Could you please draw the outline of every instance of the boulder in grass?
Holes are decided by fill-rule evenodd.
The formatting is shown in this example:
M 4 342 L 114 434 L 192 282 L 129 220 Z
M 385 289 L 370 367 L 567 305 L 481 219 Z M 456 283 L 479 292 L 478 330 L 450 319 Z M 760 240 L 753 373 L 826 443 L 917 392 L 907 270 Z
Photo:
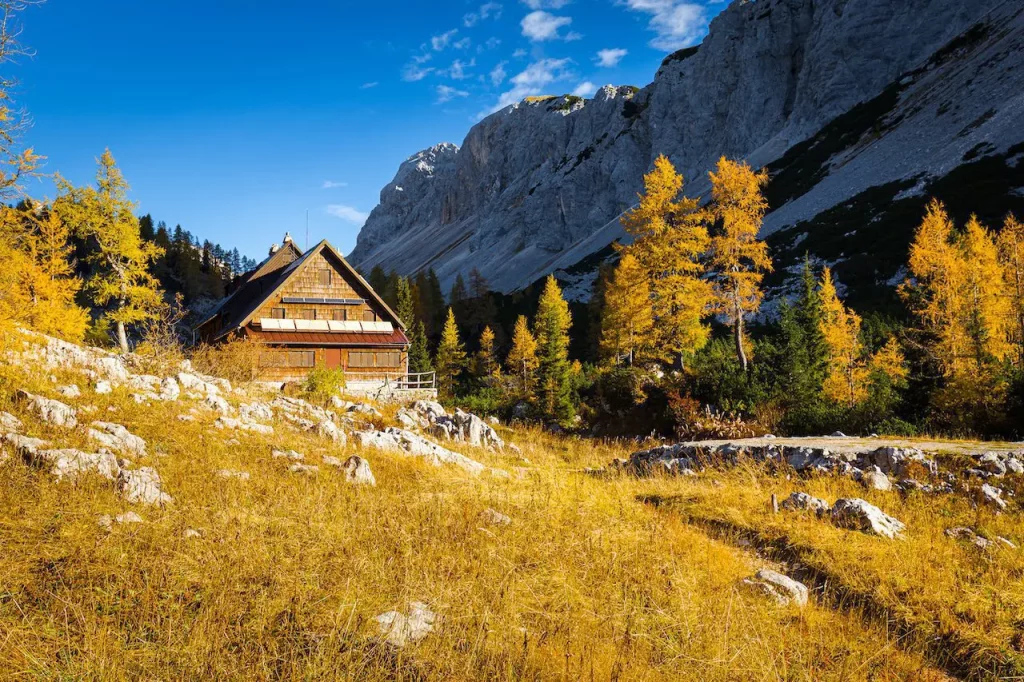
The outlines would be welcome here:
M 129 452 L 141 456 L 146 455 L 146 443 L 144 439 L 129 432 L 127 428 L 115 423 L 97 421 L 92 423 L 88 433 L 90 438 L 106 448 L 123 452 Z
M 339 445 L 344 446 L 347 440 L 345 434 L 334 422 L 329 419 L 325 419 L 316 425 L 315 430 L 317 435 L 330 440 Z
M 508 516 L 497 511 L 491 508 L 487 508 L 481 514 L 481 518 L 490 525 L 506 526 L 512 524 L 512 519 Z
M 794 492 L 786 499 L 781 504 L 782 508 L 792 511 L 812 511 L 820 515 L 824 514 L 829 510 L 829 506 L 828 502 L 822 499 L 814 497 L 804 492 Z
M 808 603 L 809 591 L 807 586 L 785 575 L 770 569 L 760 569 L 753 578 L 744 580 L 744 583 L 769 597 L 773 598 L 781 607 L 791 604 L 802 607 Z
M 892 484 L 887 476 L 875 467 L 871 470 L 864 472 L 861 477 L 861 483 L 870 490 L 887 491 L 892 490 Z
M 1002 497 L 1002 490 L 988 484 L 983 484 L 980 489 L 978 499 L 983 503 L 1000 511 L 1004 511 L 1008 507 L 1007 503 Z
M 276 449 L 272 451 L 272 458 L 277 459 L 287 459 L 294 462 L 300 462 L 304 461 L 305 457 L 304 455 L 293 450 L 280 450 Z
M 19 433 L 23 429 L 23 425 L 20 419 L 13 415 L 7 412 L 0 412 L 0 431 L 11 433 Z
M 408 614 L 397 611 L 386 612 L 376 617 L 380 633 L 389 644 L 399 648 L 420 642 L 432 632 L 438 619 L 436 614 L 425 604 L 421 602 L 410 602 Z
M 164 506 L 173 502 L 171 496 L 162 490 L 162 481 L 156 470 L 150 467 L 142 467 L 136 470 L 130 470 L 122 469 L 118 476 L 118 488 L 129 503 Z
M 248 472 L 225 469 L 221 469 L 216 472 L 216 474 L 219 478 L 246 481 L 250 480 L 250 473 Z
M 62 397 L 69 398 L 77 398 L 81 396 L 81 390 L 77 385 L 73 384 L 58 387 L 57 391 Z
M 344 463 L 341 468 L 345 471 L 345 480 L 350 484 L 375 486 L 376 482 L 375 477 L 368 462 L 364 459 L 358 456 L 350 456 Z
M 86 474 L 95 474 L 110 480 L 115 480 L 120 472 L 120 467 L 115 456 L 109 452 L 89 453 L 74 449 L 57 449 L 53 450 L 36 450 L 30 457 L 30 463 L 36 466 L 47 469 L 57 480 L 74 479 Z
M 877 507 L 860 498 L 838 499 L 831 511 L 832 521 L 838 526 L 880 536 L 891 539 L 897 539 L 906 530 L 906 526 L 901 522 L 883 512 Z
M 296 463 L 289 466 L 289 472 L 305 475 L 314 476 L 319 473 L 319 467 L 314 465 L 309 465 Z
M 72 429 L 78 426 L 76 411 L 69 406 L 59 401 L 35 395 L 20 389 L 16 394 L 16 399 L 20 402 L 24 403 L 43 421 L 56 426 Z

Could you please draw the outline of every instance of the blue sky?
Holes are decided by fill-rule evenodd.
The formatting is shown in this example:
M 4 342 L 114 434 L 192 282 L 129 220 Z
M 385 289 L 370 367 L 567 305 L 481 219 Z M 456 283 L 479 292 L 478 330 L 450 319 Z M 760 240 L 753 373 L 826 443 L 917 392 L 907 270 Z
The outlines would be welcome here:
M 47 158 L 45 170 L 84 184 L 93 178 L 96 158 L 109 146 L 130 183 L 140 211 L 257 258 L 289 229 L 302 244 L 308 209 L 311 243 L 325 237 L 346 253 L 353 248 L 359 227 L 404 158 L 439 141 L 461 143 L 470 126 L 488 112 L 532 94 L 592 93 L 600 84 L 647 85 L 666 53 L 701 41 L 710 18 L 725 6 L 723 2 L 696 3 L 690 0 L 529 0 L 429 2 L 398 1 L 372 3 L 312 0 L 296 3 L 220 0 L 191 4 L 164 0 L 50 0 L 25 12 L 23 40 L 37 55 L 6 67 L 23 82 L 15 96 L 35 120 L 26 141 Z M 33 196 L 53 196 L 53 185 L 43 179 L 28 186 Z

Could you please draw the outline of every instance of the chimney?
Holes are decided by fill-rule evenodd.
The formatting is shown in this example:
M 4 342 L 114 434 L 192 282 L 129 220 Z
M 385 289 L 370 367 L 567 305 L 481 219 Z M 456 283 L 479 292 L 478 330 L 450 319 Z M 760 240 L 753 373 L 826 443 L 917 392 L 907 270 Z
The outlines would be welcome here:
M 287 244 L 288 243 L 293 242 L 293 240 L 289 232 L 286 232 L 283 239 L 283 243 Z
M 269 256 L 274 254 L 281 249 L 280 245 L 276 243 L 274 243 L 270 248 L 269 252 Z

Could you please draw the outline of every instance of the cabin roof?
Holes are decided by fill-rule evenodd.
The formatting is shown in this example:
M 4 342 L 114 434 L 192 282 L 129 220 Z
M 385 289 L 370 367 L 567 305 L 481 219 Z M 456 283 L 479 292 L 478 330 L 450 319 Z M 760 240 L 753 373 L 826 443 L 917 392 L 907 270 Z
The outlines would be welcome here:
M 227 316 L 230 321 L 221 330 L 217 337 L 221 338 L 248 325 L 254 316 L 265 303 L 279 292 L 316 254 L 323 253 L 337 262 L 343 272 L 351 277 L 354 285 L 363 289 L 366 295 L 381 307 L 399 328 L 404 344 L 409 343 L 403 332 L 405 325 L 379 295 L 327 240 L 323 240 L 303 255 L 290 241 L 261 264 L 236 292 L 222 303 L 215 313 L 199 326 L 203 326 L 219 314 Z M 295 250 L 278 258 L 288 245 Z M 290 263 L 287 256 L 298 254 Z M 365 340 L 367 335 L 360 335 Z

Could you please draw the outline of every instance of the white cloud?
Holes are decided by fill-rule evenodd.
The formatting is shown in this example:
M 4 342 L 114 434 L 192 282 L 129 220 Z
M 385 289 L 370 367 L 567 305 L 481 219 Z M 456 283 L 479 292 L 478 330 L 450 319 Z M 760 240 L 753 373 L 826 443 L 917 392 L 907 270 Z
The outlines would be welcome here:
M 562 59 L 543 59 L 529 65 L 526 69 L 515 76 L 510 81 L 512 88 L 501 94 L 496 104 L 480 114 L 479 118 L 521 101 L 526 97 L 544 94 L 547 87 L 554 83 L 569 80 L 573 75 L 571 69 L 572 60 L 566 58 Z
M 446 85 L 439 85 L 436 90 L 437 92 L 437 103 L 446 103 L 457 97 L 469 97 L 469 92 L 460 90 Z
M 489 74 L 491 82 L 494 86 L 500 86 L 505 81 L 507 74 L 505 67 L 508 63 L 506 60 L 496 65 Z
M 403 80 L 410 82 L 417 82 L 422 80 L 428 75 L 434 71 L 434 67 L 422 67 L 413 62 L 404 67 L 402 75 Z
M 650 15 L 649 29 L 655 32 L 657 36 L 648 43 L 656 49 L 671 51 L 690 46 L 697 42 L 706 31 L 707 19 L 703 6 L 686 0 L 621 0 L 629 9 Z
M 322 184 L 322 189 L 326 189 L 341 188 L 349 186 L 347 182 L 339 182 L 327 180 Z
M 461 60 L 457 59 L 452 62 L 451 66 L 447 71 L 448 76 L 455 80 L 464 80 L 470 76 L 466 74 L 466 69 L 476 67 L 476 61 L 475 58 L 466 63 Z
M 502 41 L 496 37 L 489 37 L 484 46 L 486 49 L 491 50 L 495 49 L 500 46 Z
M 458 29 L 453 29 L 440 35 L 431 37 L 431 45 L 434 51 L 442 51 L 448 47 L 454 37 L 458 33 Z
M 379 82 L 367 82 L 360 86 L 360 89 L 369 89 L 377 87 L 379 84 Z
M 624 57 L 628 55 L 628 50 L 620 48 L 602 49 L 597 54 L 598 65 L 602 67 L 616 67 Z
M 513 54 L 513 58 L 519 59 L 523 58 L 527 56 L 527 51 L 521 48 L 516 50 Z
M 337 204 L 333 204 L 326 207 L 326 212 L 332 216 L 359 226 L 363 226 L 369 215 L 350 206 Z
M 468 13 L 463 17 L 464 26 L 468 28 L 476 25 L 479 21 L 486 20 L 492 17 L 496 19 L 500 18 L 503 7 L 500 3 L 494 2 L 489 2 L 480 6 L 479 11 Z
M 569 33 L 564 36 L 559 33 L 561 28 L 571 25 L 573 18 L 556 16 L 540 9 L 525 16 L 521 22 L 522 35 L 533 41 L 561 40 L 574 40 L 580 38 L 579 34 Z
M 548 9 L 560 9 L 570 4 L 572 0 L 523 0 L 524 3 L 530 8 L 535 10 Z
M 587 98 L 592 97 L 597 92 L 598 86 L 592 82 L 586 81 L 577 86 L 577 87 L 572 94 L 576 96 Z
M 468 49 L 472 44 L 472 38 L 466 37 L 452 44 L 453 48 L 460 50 Z

